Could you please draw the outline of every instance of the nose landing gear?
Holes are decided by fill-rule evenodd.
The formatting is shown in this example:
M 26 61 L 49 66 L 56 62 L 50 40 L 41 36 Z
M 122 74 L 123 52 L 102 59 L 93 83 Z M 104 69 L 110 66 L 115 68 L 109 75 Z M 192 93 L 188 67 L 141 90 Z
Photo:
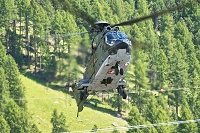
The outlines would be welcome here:
M 126 92 L 125 87 L 124 89 L 122 85 L 119 85 L 117 88 L 118 92 L 122 97 L 124 99 L 128 98 L 127 97 L 127 90 Z
M 124 72 L 122 68 L 120 68 L 120 73 L 122 76 Z
M 120 73 L 121 76 L 122 74 L 123 76 L 124 72 L 123 68 L 120 68 L 120 63 L 121 62 L 117 61 L 115 67 L 115 75 L 118 75 Z

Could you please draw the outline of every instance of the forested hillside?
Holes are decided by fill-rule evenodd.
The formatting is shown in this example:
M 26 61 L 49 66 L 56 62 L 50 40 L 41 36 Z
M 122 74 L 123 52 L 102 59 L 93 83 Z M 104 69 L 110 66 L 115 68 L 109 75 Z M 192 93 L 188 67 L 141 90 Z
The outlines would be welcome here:
M 6 55 L 5 49 L 1 43 L 0 44 L 0 51 L 1 49 L 0 58 L 0 108 L 0 132 L 5 133 L 11 132 L 12 133 L 18 132 L 22 133 L 31 132 L 39 132 L 38 128 L 36 126 L 30 118 L 31 118 L 30 114 L 27 113 L 26 102 L 23 100 L 14 100 L 17 99 L 23 99 L 24 97 L 24 87 L 25 86 L 21 85 L 21 81 L 19 77 L 20 75 L 17 65 L 14 60 L 10 55 Z
M 1 0 L 0 5 L 0 88 L 0 132 L 15 132 L 19 133 L 24 132 L 39 132 L 38 128 L 30 118 L 30 114 L 27 113 L 26 102 L 23 100 L 15 100 L 24 98 L 24 91 L 26 87 L 22 85 L 19 77 L 20 73 L 26 75 L 30 75 L 36 80 L 42 81 L 49 85 L 62 85 L 67 82 L 71 83 L 81 78 L 91 54 L 91 46 L 92 34 L 88 34 L 74 35 L 77 33 L 91 30 L 91 22 L 96 21 L 103 20 L 113 24 L 140 17 L 165 9 L 185 3 L 194 3 L 187 7 L 161 16 L 156 17 L 128 26 L 123 26 L 119 29 L 127 34 L 132 41 L 133 48 L 132 51 L 133 55 L 131 64 L 125 76 L 128 84 L 127 88 L 129 92 L 129 104 L 125 101 L 120 100 L 121 106 L 114 104 L 117 97 L 111 99 L 113 107 L 118 107 L 118 111 L 124 110 L 129 105 L 128 116 L 126 120 L 130 126 L 167 122 L 191 120 L 200 118 L 200 90 L 200 5 L 194 0 L 95 0 Z M 131 129 L 127 132 L 137 132 L 142 133 L 151 132 L 155 133 L 188 132 L 200 132 L 200 123 L 196 121 L 177 125 Z M 161 89 L 165 91 L 161 93 L 156 93 Z M 52 132 L 57 132 L 55 128 Z M 88 16 L 94 19 L 90 20 Z

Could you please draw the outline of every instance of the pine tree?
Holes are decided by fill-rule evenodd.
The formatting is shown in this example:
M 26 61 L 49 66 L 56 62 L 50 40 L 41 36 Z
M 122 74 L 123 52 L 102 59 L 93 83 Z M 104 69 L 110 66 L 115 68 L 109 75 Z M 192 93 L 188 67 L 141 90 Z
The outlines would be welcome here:
M 7 122 L 9 125 L 11 130 L 10 132 L 16 133 L 14 132 L 21 133 L 25 133 L 29 132 L 30 127 L 29 124 L 29 120 L 28 122 L 29 117 L 28 116 L 24 109 L 20 108 L 13 100 L 10 100 L 6 105 L 4 111 L 4 117 Z
M 5 50 L 5 48 L 0 44 L 0 49 L 2 52 L 0 54 L 0 67 L 3 68 L 2 72 L 2 83 L 3 81 L 1 88 L 2 86 L 2 92 L 5 94 L 2 96 L 6 97 L 9 97 L 15 99 L 24 98 L 24 89 L 21 83 L 20 78 L 20 74 L 17 65 L 14 60 L 10 55 L 6 55 Z M 25 102 L 23 101 L 16 101 L 19 106 L 22 107 L 26 107 Z M 6 86 L 8 87 L 3 87 Z M 4 79 L 5 77 L 5 81 Z
M 200 72 L 199 62 L 197 58 L 196 58 L 194 45 L 192 41 L 192 35 L 189 31 L 186 25 L 182 19 L 181 21 L 177 23 L 177 25 L 175 29 L 175 38 L 179 39 L 181 42 L 181 43 L 185 49 L 185 50 L 187 54 L 187 58 L 186 62 L 187 61 L 189 66 L 188 73 L 191 81 L 189 82 L 191 83 L 190 86 L 193 86 L 193 79 L 194 75 L 192 75 L 193 72 L 196 68 L 198 72 L 199 70 Z
M 0 67 L 4 68 L 5 66 L 6 53 L 5 48 L 0 41 L 0 51 L 1 49 L 0 56 Z
M 10 97 L 14 99 L 24 98 L 24 88 L 22 84 L 20 79 L 20 75 L 17 65 L 14 60 L 11 56 L 7 56 L 7 58 L 5 64 L 6 67 L 4 68 L 5 72 L 6 76 L 7 74 L 8 86 L 9 84 Z M 26 105 L 26 102 L 21 100 L 19 100 L 15 102 L 21 107 L 24 107 L 25 109 Z
M 30 130 L 30 126 L 31 122 L 29 120 L 29 116 L 26 111 L 26 105 L 24 101 L 19 101 L 21 100 L 14 102 L 13 98 L 14 99 L 17 99 L 24 98 L 24 89 L 20 79 L 20 74 L 16 64 L 14 60 L 10 55 L 6 55 L 5 53 L 5 49 L 0 43 L 0 51 L 1 49 L 0 57 L 2 57 L 0 60 L 0 73 L 1 77 L 0 80 L 0 98 L 2 102 L 1 102 L 0 106 L 1 110 L 0 109 L 0 114 L 4 119 L 0 119 L 2 124 L 3 122 L 5 126 L 9 124 L 9 128 L 4 130 L 10 130 L 10 132 L 19 132 L 23 133 L 31 131 Z M 6 124 L 4 121 L 5 120 Z
M 38 127 L 34 124 L 32 124 L 32 126 L 30 128 L 29 133 L 41 133 L 43 132 L 39 131 Z
M 188 65 L 185 61 L 184 54 L 182 54 L 180 49 L 177 49 L 178 50 L 173 50 L 175 51 L 171 60 L 171 64 L 172 62 L 173 66 L 171 66 L 171 71 L 172 71 L 171 75 L 174 83 L 173 84 L 177 87 L 184 87 L 188 86 Z M 179 48 L 179 46 L 181 46 L 180 42 L 177 42 L 177 44 L 180 45 L 176 47 Z
M 3 117 L 4 116 L 0 115 L 0 132 L 3 133 L 10 133 L 10 129 L 11 130 L 7 122 Z
M 9 100 L 10 100 L 9 96 L 10 92 L 9 94 L 8 81 L 6 79 L 6 74 L 5 76 L 4 70 L 1 66 L 0 69 L 0 76 L 1 74 L 0 81 L 0 99 L 1 103 L 0 106 L 1 110 L 0 111 L 0 115 L 2 115 L 5 108 L 5 106 L 8 101 Z
M 149 3 L 148 4 L 151 9 L 151 12 L 154 12 L 159 11 L 165 8 L 164 2 L 161 0 L 156 0 L 154 1 L 149 1 Z M 161 24 L 161 18 L 162 20 L 161 16 L 156 17 L 152 18 L 153 24 L 154 29 L 156 30 L 160 30 Z
M 103 7 L 98 1 L 95 1 L 91 2 L 91 4 L 90 9 L 94 9 L 92 10 L 91 11 L 91 16 L 93 17 L 97 20 L 104 20 L 103 11 L 102 7 Z
M 119 114 L 121 111 L 126 111 L 124 110 L 129 109 L 129 106 L 126 101 L 122 100 L 121 96 L 119 95 L 121 94 L 116 94 L 118 95 L 114 95 L 114 97 L 110 98 L 109 103 L 111 104 L 112 108 L 116 109 L 116 107 Z
M 169 67 L 170 69 L 170 67 L 168 63 L 168 59 L 165 54 L 163 50 L 161 48 L 157 54 L 156 65 L 156 70 L 155 70 L 157 75 L 156 76 L 156 88 L 159 89 L 166 87 L 166 86 L 168 83 L 168 78 L 170 71 Z
M 180 119 L 182 121 L 188 120 L 192 120 L 193 118 L 192 112 L 191 112 L 188 104 L 186 100 L 184 99 L 183 99 L 181 107 L 180 116 L 179 120 Z M 180 124 L 177 129 L 178 132 L 183 133 L 194 132 L 194 133 L 198 131 L 197 124 L 195 123 L 188 123 L 184 124 Z
M 43 52 L 39 51 L 40 49 L 41 51 L 40 46 L 44 44 L 44 34 L 45 36 L 44 30 L 45 32 L 44 27 L 46 18 L 44 9 L 36 2 L 38 1 L 32 0 L 31 3 L 31 8 L 34 9 L 33 12 L 33 14 L 30 20 L 33 22 L 33 34 L 31 38 L 30 36 L 30 45 L 33 49 L 34 55 L 34 74 L 36 75 L 37 71 L 38 72 L 37 68 L 38 62 L 38 53 L 40 52 L 40 58 L 42 53 Z
M 25 33 L 24 43 L 25 47 L 24 45 L 26 52 L 25 65 L 27 65 L 27 68 L 30 69 L 31 62 L 30 59 L 30 50 L 31 52 L 30 40 L 29 33 L 31 28 L 30 27 L 30 23 L 33 21 L 30 21 L 33 15 L 33 9 L 31 7 L 30 1 L 26 0 L 22 1 L 20 1 L 20 5 L 19 6 L 20 10 L 24 10 L 19 13 L 22 13 L 18 16 L 21 16 L 20 19 L 20 25 L 21 25 L 22 22 L 26 23 L 25 24 L 24 29 L 25 27 L 25 31 L 24 35 Z M 22 27 L 20 26 L 20 34 L 22 31 L 21 29 Z M 21 20 L 22 19 L 21 17 L 24 17 L 24 21 Z
M 138 107 L 133 106 L 130 112 L 129 113 L 127 120 L 128 124 L 131 126 L 135 126 L 149 124 L 148 120 L 147 123 L 144 118 L 142 116 L 137 108 Z M 141 128 L 130 129 L 129 128 L 128 133 L 136 132 L 137 133 L 157 133 L 156 129 L 153 127 L 147 127 L 149 128 L 145 128 L 139 129 Z
M 6 38 L 2 38 L 2 42 L 6 47 L 6 51 L 8 54 L 9 50 L 9 46 L 10 48 L 8 41 L 9 43 L 9 36 L 10 36 L 8 31 L 10 31 L 11 25 L 10 27 L 10 22 L 13 22 L 14 19 L 16 14 L 16 8 L 14 4 L 14 0 L 8 0 L 10 1 L 4 0 L 2 0 L 0 6 L 0 21 L 1 19 L 0 23 L 0 27 L 3 27 L 1 28 L 0 29 L 5 33 L 3 33 L 5 37 Z
M 111 15 L 117 15 L 119 19 L 120 17 L 123 21 L 122 17 L 123 19 L 124 15 L 123 13 L 124 11 L 123 12 L 124 8 L 123 1 L 119 0 L 112 0 L 108 2 L 110 6 L 110 7 L 114 14 Z
M 186 84 L 189 88 L 193 88 L 192 91 L 192 95 L 189 95 L 188 98 L 190 102 L 190 107 L 193 111 L 194 106 L 194 102 L 195 94 L 196 93 L 194 87 L 197 86 L 198 83 L 197 82 L 200 76 L 198 73 L 200 70 L 199 62 L 195 53 L 196 52 L 195 49 L 194 45 L 192 41 L 192 35 L 189 31 L 184 21 L 182 19 L 181 21 L 177 23 L 177 25 L 175 29 L 175 37 L 178 39 L 180 39 L 180 41 L 185 50 L 184 54 L 183 53 L 181 54 L 185 55 L 185 61 L 186 61 L 188 65 L 188 69 L 186 69 L 188 74 L 188 79 L 189 81 L 184 80 L 186 81 L 183 82 L 188 83 L 188 85 Z M 177 44 L 179 44 L 178 42 Z M 185 54 L 186 52 L 186 56 Z
M 195 120 L 196 118 L 200 118 L 200 110 L 199 112 L 200 108 L 200 93 L 198 93 L 197 98 L 195 100 L 194 105 L 195 103 L 194 108 L 194 113 L 195 111 L 194 115 Z M 197 124 L 198 128 L 198 132 L 200 132 L 200 123 L 198 122 Z
M 52 133 L 54 133 L 67 132 L 68 131 L 66 125 L 66 118 L 62 112 L 61 111 L 60 115 L 58 114 L 56 109 L 54 109 L 51 120 L 52 126 L 53 124 Z
M 138 107 L 133 106 L 130 112 L 129 113 L 127 120 L 128 124 L 132 126 L 140 125 L 145 124 L 145 120 L 144 119 L 139 112 L 140 111 L 136 108 Z M 138 129 L 129 129 L 128 133 L 134 132 L 141 133 L 143 132 L 142 129 L 136 128 Z
M 146 108 L 145 109 L 144 118 L 145 116 L 146 120 L 153 124 L 156 123 L 161 123 L 170 121 L 170 112 L 168 110 L 166 101 L 161 97 L 163 96 L 158 96 L 158 99 L 157 99 L 152 95 L 150 95 L 149 98 L 150 99 L 148 103 Z M 169 132 L 169 133 L 173 131 L 173 128 L 172 128 L 168 126 L 159 126 L 154 128 L 158 131 L 157 132 L 161 133 L 165 133 Z
M 200 45 L 199 47 L 200 41 L 200 28 L 196 34 L 195 33 L 194 39 L 195 49 L 196 47 L 195 52 L 196 50 L 195 54 L 196 52 L 196 56 L 199 62 L 200 62 Z
M 4 101 L 2 103 L 6 102 L 4 100 L 10 99 L 9 98 L 9 93 L 10 95 L 8 87 L 8 81 L 6 80 L 6 76 L 4 72 L 4 70 L 1 66 L 0 69 L 0 76 L 1 74 L 0 81 L 0 100 Z M 0 105 L 1 107 L 1 103 Z

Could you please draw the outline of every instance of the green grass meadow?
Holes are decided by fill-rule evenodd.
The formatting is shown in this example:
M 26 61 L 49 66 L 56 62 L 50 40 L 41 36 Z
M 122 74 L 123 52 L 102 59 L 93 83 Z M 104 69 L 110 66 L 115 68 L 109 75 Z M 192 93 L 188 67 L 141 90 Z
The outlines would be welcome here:
M 79 113 L 79 117 L 77 119 L 77 108 L 76 104 L 75 99 L 73 99 L 71 95 L 68 94 L 58 90 L 52 89 L 41 84 L 33 80 L 22 75 L 21 78 L 23 83 L 25 87 L 25 91 L 27 103 L 28 112 L 31 114 L 32 120 L 37 126 L 42 133 L 50 133 L 52 129 L 52 125 L 50 121 L 52 117 L 53 109 L 57 109 L 58 113 L 63 112 L 66 117 L 66 125 L 68 126 L 68 130 L 72 132 L 74 131 L 78 131 L 91 130 L 95 124 L 96 124 L 99 129 L 102 128 L 114 128 L 114 125 L 121 126 L 127 126 L 127 122 L 124 120 L 120 118 L 118 118 L 114 110 L 106 103 L 101 102 L 97 97 L 98 96 L 91 97 L 93 96 L 89 96 L 89 99 L 92 98 L 92 100 L 97 100 L 99 101 L 97 107 L 93 106 L 95 105 L 91 103 L 86 104 L 83 111 Z

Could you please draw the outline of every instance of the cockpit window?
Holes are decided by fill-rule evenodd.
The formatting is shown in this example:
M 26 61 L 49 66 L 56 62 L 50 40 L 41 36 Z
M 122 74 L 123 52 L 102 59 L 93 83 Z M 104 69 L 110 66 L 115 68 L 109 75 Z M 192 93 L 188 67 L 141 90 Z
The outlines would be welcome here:
M 109 32 L 106 34 L 105 41 L 107 45 L 112 46 L 117 39 L 128 39 L 127 35 L 119 31 L 115 32 L 117 31 L 113 31 Z
M 117 34 L 120 40 L 121 39 L 128 39 L 127 35 L 121 32 L 117 32 Z
M 127 39 L 128 38 L 126 34 L 123 33 L 118 31 L 119 32 L 108 32 L 107 35 L 107 40 L 118 39 Z

